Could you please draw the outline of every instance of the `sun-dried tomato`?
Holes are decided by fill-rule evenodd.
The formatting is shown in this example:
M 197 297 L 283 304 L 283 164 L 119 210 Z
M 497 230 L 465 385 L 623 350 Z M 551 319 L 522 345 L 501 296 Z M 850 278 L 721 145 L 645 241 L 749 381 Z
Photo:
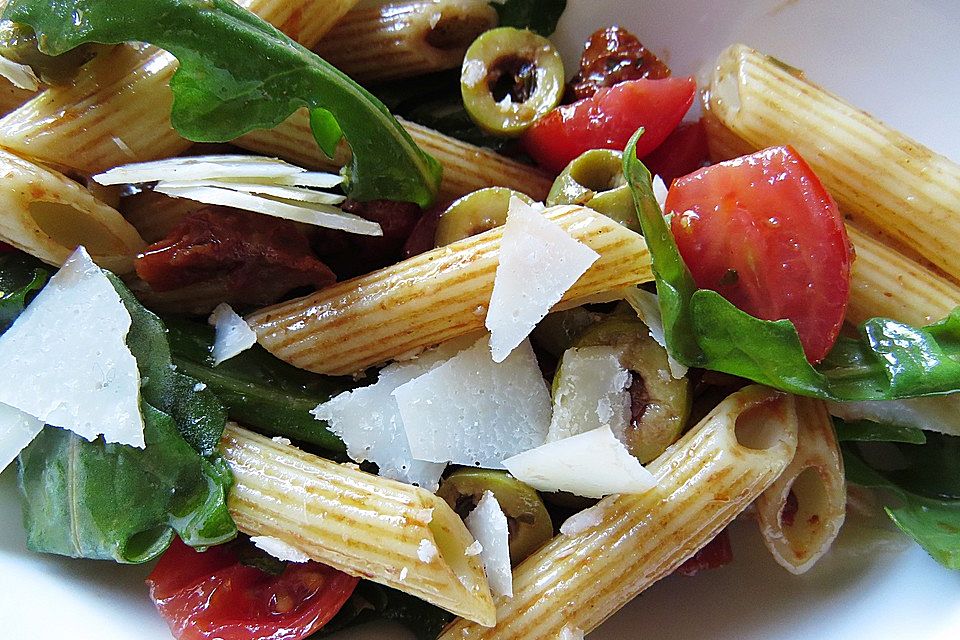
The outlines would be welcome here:
M 336 281 L 334 273 L 312 253 L 308 240 L 293 222 L 250 212 L 221 207 L 209 206 L 187 215 L 166 238 L 146 248 L 135 262 L 137 274 L 156 291 L 169 291 L 193 284 L 221 279 L 225 282 L 232 303 L 265 304 L 272 302 L 293 289 L 306 286 L 322 288 Z
M 421 218 L 423 212 L 416 204 L 382 200 L 362 202 L 348 200 L 341 205 L 342 210 L 381 224 L 383 236 L 368 236 L 327 229 L 318 229 L 313 242 L 313 246 L 317 254 L 341 279 L 357 276 L 397 262 L 403 257 L 404 244 Z
M 733 554 L 729 536 L 725 528 L 717 536 L 688 559 L 676 569 L 675 573 L 685 576 L 693 576 L 702 571 L 719 568 L 732 562 Z
M 591 97 L 601 88 L 610 87 L 620 82 L 645 78 L 654 79 L 662 79 L 670 76 L 670 68 L 644 47 L 634 35 L 618 26 L 613 26 L 593 32 L 582 55 L 578 74 L 570 81 L 568 95 L 571 101 Z

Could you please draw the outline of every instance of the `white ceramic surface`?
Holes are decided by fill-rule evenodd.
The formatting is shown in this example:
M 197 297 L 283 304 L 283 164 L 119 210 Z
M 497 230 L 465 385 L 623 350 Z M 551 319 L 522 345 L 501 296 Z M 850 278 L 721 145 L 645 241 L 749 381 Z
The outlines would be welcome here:
M 571 0 L 558 37 L 568 61 L 577 58 L 581 41 L 594 29 L 615 21 L 633 30 L 647 46 L 662 53 L 677 73 L 695 73 L 729 43 L 742 40 L 805 70 L 814 79 L 938 151 L 960 161 L 960 48 L 960 3 L 950 0 L 734 0 Z M 734 565 L 692 578 L 668 578 L 646 592 L 589 637 L 593 640 L 644 638 L 648 640 L 805 640 L 809 638 L 895 640 L 918 638 L 940 640 L 960 638 L 960 573 L 948 572 L 895 533 L 847 526 L 837 551 L 805 577 L 791 577 L 766 556 L 755 532 L 745 523 L 735 526 Z M 168 640 L 169 634 L 147 599 L 142 580 L 148 569 L 28 554 L 25 549 L 12 469 L 0 475 L 0 640 Z M 408 638 L 393 627 L 382 625 L 344 634 L 343 639 Z

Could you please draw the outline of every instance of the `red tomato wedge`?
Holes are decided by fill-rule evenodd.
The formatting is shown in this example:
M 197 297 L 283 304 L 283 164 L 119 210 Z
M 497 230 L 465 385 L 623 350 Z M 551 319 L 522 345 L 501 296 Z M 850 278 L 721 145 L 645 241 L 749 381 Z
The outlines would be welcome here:
M 215 546 L 202 554 L 175 539 L 147 579 L 151 596 L 175 637 L 181 640 L 299 640 L 319 629 L 333 617 L 352 594 L 358 579 L 319 563 L 290 563 L 281 575 L 275 576 L 256 568 L 240 564 L 232 545 Z
M 815 363 L 824 358 L 836 340 L 843 321 L 849 297 L 852 251 L 838 207 L 808 165 L 791 147 L 775 147 L 697 171 L 674 182 L 667 195 L 665 210 L 672 215 L 671 226 L 681 254 L 699 287 L 714 290 L 742 310 L 765 320 L 789 319 L 795 325 L 808 360 Z
M 696 86 L 692 78 L 641 79 L 622 82 L 612 87 L 599 89 L 594 96 L 554 109 L 532 125 L 521 138 L 523 149 L 545 169 L 558 173 L 571 161 L 587 150 L 599 148 L 622 150 L 637 129 L 644 126 L 645 131 L 637 146 L 637 157 L 643 157 L 660 145 L 677 126 L 693 102 Z
M 698 121 L 681 123 L 656 150 L 641 159 L 653 175 L 659 175 L 664 182 L 668 186 L 676 179 L 692 172 L 708 164 L 709 156 L 706 132 L 702 122 Z

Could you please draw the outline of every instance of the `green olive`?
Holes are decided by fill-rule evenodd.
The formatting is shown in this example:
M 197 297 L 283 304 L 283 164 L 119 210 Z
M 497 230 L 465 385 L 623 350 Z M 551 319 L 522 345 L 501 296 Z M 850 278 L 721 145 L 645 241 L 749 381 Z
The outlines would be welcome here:
M 566 350 L 575 345 L 576 341 L 586 328 L 599 321 L 603 316 L 584 307 L 576 307 L 569 309 L 548 314 L 536 327 L 532 332 L 532 336 L 538 346 L 542 348 L 555 357 L 560 358 Z
M 471 119 L 483 130 L 493 135 L 508 137 L 517 137 L 534 122 L 559 104 L 564 88 L 564 71 L 560 54 L 547 39 L 530 31 L 506 27 L 486 31 L 475 40 L 466 52 L 461 72 L 460 86 L 464 105 Z
M 539 495 L 535 490 L 504 472 L 481 469 L 467 469 L 456 470 L 443 480 L 436 494 L 442 498 L 463 518 L 479 501 L 487 490 L 492 492 L 508 520 L 511 564 L 516 565 L 535 551 L 553 536 L 553 526 L 549 515 Z
M 633 377 L 630 388 L 631 418 L 622 436 L 624 443 L 633 455 L 644 463 L 651 461 L 680 437 L 690 415 L 692 395 L 688 378 L 674 378 L 670 373 L 666 351 L 650 337 L 647 327 L 638 318 L 630 318 L 619 314 L 586 329 L 577 342 L 577 347 L 598 346 L 614 346 L 619 348 L 619 358 L 621 365 L 632 373 Z
M 470 193 L 453 202 L 440 216 L 435 237 L 435 246 L 443 246 L 486 231 L 503 224 L 506 220 L 511 196 L 516 196 L 527 204 L 532 204 L 533 200 L 524 194 L 504 187 L 489 187 Z
M 631 193 L 622 172 L 622 153 L 616 150 L 594 149 L 581 154 L 568 165 L 554 182 L 546 201 L 547 206 L 566 204 L 577 204 L 589 207 L 615 220 L 624 226 L 636 232 L 641 232 L 637 214 Z
M 94 57 L 105 45 L 84 44 L 57 56 L 50 56 L 39 51 L 36 33 L 27 25 L 6 20 L 0 23 L 0 56 L 17 63 L 29 66 L 46 84 L 64 84 L 72 80 L 79 68 Z

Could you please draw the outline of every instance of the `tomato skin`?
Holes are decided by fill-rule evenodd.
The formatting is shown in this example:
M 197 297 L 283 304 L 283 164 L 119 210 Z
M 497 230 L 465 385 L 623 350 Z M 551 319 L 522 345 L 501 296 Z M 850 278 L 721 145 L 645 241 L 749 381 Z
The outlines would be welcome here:
M 681 254 L 699 287 L 714 290 L 742 310 L 765 320 L 789 319 L 795 324 L 807 358 L 814 363 L 823 359 L 835 342 L 841 328 L 849 297 L 851 265 L 853 254 L 838 207 L 805 161 L 790 147 L 775 147 L 697 171 L 675 181 L 669 190 L 665 210 L 671 216 L 671 228 Z
M 359 580 L 332 568 L 315 562 L 289 564 L 281 575 L 275 576 L 239 563 L 236 552 L 230 545 L 220 545 L 200 554 L 176 538 L 147 579 L 152 598 L 177 640 L 299 640 L 319 629 L 335 615 L 350 596 Z
M 15 251 L 17 250 L 13 247 L 5 243 L 1 242 L 0 243 L 0 254 L 6 253 L 10 253 Z
M 683 122 L 650 154 L 641 159 L 653 175 L 659 175 L 666 185 L 670 185 L 674 180 L 690 173 L 705 166 L 709 160 L 709 152 L 706 131 L 701 120 L 693 122 Z
M 696 88 L 693 78 L 671 78 L 641 79 L 622 82 L 612 87 L 599 89 L 594 96 L 555 108 L 531 126 L 523 135 L 521 143 L 525 151 L 547 170 L 559 173 L 571 161 L 587 150 L 598 148 L 622 150 L 637 129 L 644 126 L 645 131 L 637 146 L 637 157 L 643 157 L 660 145 L 679 123 L 692 104 Z

